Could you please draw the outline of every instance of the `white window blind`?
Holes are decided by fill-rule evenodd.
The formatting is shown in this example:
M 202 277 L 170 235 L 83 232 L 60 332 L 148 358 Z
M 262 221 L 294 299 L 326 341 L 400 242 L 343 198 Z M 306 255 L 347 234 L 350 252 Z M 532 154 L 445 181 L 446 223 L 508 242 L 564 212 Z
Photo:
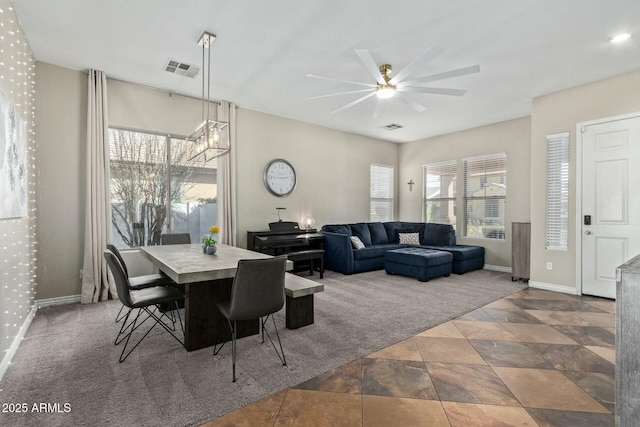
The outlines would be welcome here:
M 373 222 L 381 222 L 393 220 L 393 185 L 394 168 L 391 166 L 375 164 L 371 164 L 370 169 L 370 220 Z
M 457 161 L 450 161 L 423 165 L 423 218 L 425 222 L 444 223 L 456 226 L 456 197 L 457 175 Z
M 547 136 L 547 194 L 546 217 L 546 248 L 553 250 L 568 250 L 568 224 L 569 214 L 568 210 L 569 200 L 569 132 L 556 134 Z
M 463 159 L 464 175 L 464 236 L 480 238 L 505 239 L 505 220 L 507 185 L 506 176 L 507 156 L 505 152 L 481 157 Z

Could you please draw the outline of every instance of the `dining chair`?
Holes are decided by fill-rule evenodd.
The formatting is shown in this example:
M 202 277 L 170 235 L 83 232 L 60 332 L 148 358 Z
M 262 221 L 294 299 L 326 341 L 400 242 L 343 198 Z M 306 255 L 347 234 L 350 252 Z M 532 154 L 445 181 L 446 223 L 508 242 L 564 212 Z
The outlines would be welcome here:
M 226 319 L 231 333 L 232 349 L 232 380 L 236 383 L 236 356 L 237 352 L 236 341 L 236 321 L 259 319 L 263 344 L 265 332 L 284 367 L 286 364 L 286 360 L 273 314 L 281 310 L 285 302 L 284 288 L 285 284 L 286 255 L 273 258 L 248 260 L 240 260 L 237 265 L 236 273 L 232 285 L 230 299 L 216 303 L 217 308 Z M 269 317 L 271 317 L 280 349 L 279 352 L 265 327 Z M 214 355 L 218 354 L 226 342 L 222 342 L 219 347 L 214 346 Z M 218 342 L 220 328 L 215 341 Z
M 159 317 L 155 312 L 155 307 L 161 304 L 172 305 L 176 312 L 184 337 L 184 329 L 177 303 L 184 299 L 184 295 L 174 287 L 166 286 L 158 286 L 141 289 L 132 289 L 124 268 L 114 253 L 110 249 L 105 249 L 104 256 L 114 277 L 119 299 L 129 309 L 126 314 L 121 328 L 116 339 L 116 345 L 126 339 L 119 360 L 120 364 L 131 354 L 156 325 L 159 325 L 173 336 L 180 344 L 185 345 L 162 320 L 166 313 Z M 155 320 L 154 324 L 149 328 L 133 347 L 127 350 L 131 336 L 141 325 L 149 319 Z M 126 323 L 134 310 L 139 310 L 131 323 Z M 148 315 L 143 319 L 139 318 L 144 311 Z M 117 340 L 122 334 L 126 334 L 121 340 Z M 149 308 L 154 306 L 154 310 Z
M 131 289 L 138 290 L 158 286 L 166 286 L 173 285 L 176 283 L 166 275 L 158 274 L 154 274 L 129 277 L 127 266 L 119 250 L 112 244 L 107 244 L 107 249 L 111 251 L 116 257 L 120 263 L 124 271 L 125 276 L 128 278 Z M 121 315 L 126 305 L 122 305 L 116 317 L 116 323 L 120 321 L 125 316 Z
M 190 233 L 166 233 L 161 235 L 161 245 L 187 244 L 191 243 Z

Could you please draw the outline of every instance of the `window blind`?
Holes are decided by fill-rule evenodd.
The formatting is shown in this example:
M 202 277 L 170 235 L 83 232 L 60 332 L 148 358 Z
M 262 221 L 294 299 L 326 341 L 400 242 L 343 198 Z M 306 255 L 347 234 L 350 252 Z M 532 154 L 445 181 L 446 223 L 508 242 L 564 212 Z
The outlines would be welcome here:
M 423 165 L 423 218 L 425 222 L 447 223 L 456 226 L 456 198 L 457 176 L 457 161 L 450 161 Z
M 569 214 L 568 210 L 569 200 L 569 132 L 556 134 L 547 136 L 547 193 L 546 216 L 546 249 L 557 250 L 568 250 L 568 220 Z
M 375 164 L 371 164 L 370 169 L 370 221 L 375 222 L 393 221 L 393 182 L 394 170 L 393 166 Z
M 463 159 L 464 179 L 464 205 L 465 210 L 464 227 L 464 236 L 495 239 L 505 239 L 505 219 L 507 186 L 506 177 L 507 156 L 505 152 L 486 156 Z

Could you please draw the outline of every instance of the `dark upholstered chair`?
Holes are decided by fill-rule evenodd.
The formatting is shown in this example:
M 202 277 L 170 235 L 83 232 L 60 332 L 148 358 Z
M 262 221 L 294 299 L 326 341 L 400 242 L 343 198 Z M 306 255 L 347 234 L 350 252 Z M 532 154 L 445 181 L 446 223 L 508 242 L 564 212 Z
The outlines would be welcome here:
M 154 274 L 130 277 L 129 276 L 127 267 L 118 249 L 112 244 L 107 244 L 107 249 L 111 251 L 116 257 L 120 263 L 124 271 L 126 277 L 128 278 L 131 289 L 138 290 L 158 286 L 165 286 L 172 285 L 175 283 L 169 277 L 159 274 Z M 125 306 L 123 305 L 116 317 L 116 322 L 119 322 L 123 317 L 121 315 Z
M 185 345 L 163 321 L 164 314 L 159 317 L 155 312 L 155 307 L 161 304 L 171 305 L 176 311 L 184 335 L 184 329 L 178 308 L 177 302 L 184 299 L 184 295 L 175 288 L 168 286 L 157 286 L 136 290 L 132 290 L 123 266 L 113 252 L 108 249 L 103 253 L 114 277 L 119 299 L 129 309 L 125 316 L 121 329 L 116 340 L 116 345 L 126 339 L 119 359 L 121 363 L 128 357 L 156 325 L 160 325 L 180 343 Z M 127 348 L 132 334 L 142 323 L 151 318 L 156 321 L 127 353 Z M 131 323 L 127 321 L 133 310 L 139 310 Z M 148 315 L 138 323 L 140 316 L 143 311 Z M 124 333 L 122 340 L 117 339 Z
M 266 333 L 283 365 L 286 366 L 286 361 L 273 313 L 277 312 L 283 308 L 285 301 L 284 287 L 285 279 L 286 255 L 268 259 L 242 260 L 238 262 L 236 273 L 232 286 L 230 299 L 216 303 L 217 307 L 222 315 L 226 318 L 231 332 L 232 348 L 232 373 L 233 382 L 236 382 L 236 321 L 260 319 L 262 340 L 264 344 L 264 334 Z M 280 349 L 278 350 L 265 327 L 269 317 L 272 318 Z M 214 355 L 217 355 L 224 343 L 214 349 Z
M 191 243 L 190 233 L 173 233 L 169 234 L 161 234 L 161 245 L 189 244 Z

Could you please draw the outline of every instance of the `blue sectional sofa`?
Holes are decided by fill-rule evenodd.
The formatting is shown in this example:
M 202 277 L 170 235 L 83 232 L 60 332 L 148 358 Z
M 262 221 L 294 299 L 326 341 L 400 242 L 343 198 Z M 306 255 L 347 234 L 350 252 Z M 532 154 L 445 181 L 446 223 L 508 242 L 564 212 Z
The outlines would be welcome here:
M 484 248 L 480 246 L 457 245 L 455 231 L 451 225 L 447 224 L 407 222 L 395 221 L 393 222 L 378 222 L 347 224 L 333 224 L 325 225 L 321 228 L 321 232 L 324 236 L 325 268 L 330 270 L 347 274 L 384 269 L 385 265 L 385 253 L 390 250 L 408 247 L 409 245 L 399 243 L 399 237 L 401 233 L 418 233 L 420 241 L 418 247 L 449 252 L 453 255 L 452 272 L 460 275 L 471 270 L 484 268 Z M 352 243 L 351 236 L 357 236 L 364 245 L 362 249 L 355 249 Z

